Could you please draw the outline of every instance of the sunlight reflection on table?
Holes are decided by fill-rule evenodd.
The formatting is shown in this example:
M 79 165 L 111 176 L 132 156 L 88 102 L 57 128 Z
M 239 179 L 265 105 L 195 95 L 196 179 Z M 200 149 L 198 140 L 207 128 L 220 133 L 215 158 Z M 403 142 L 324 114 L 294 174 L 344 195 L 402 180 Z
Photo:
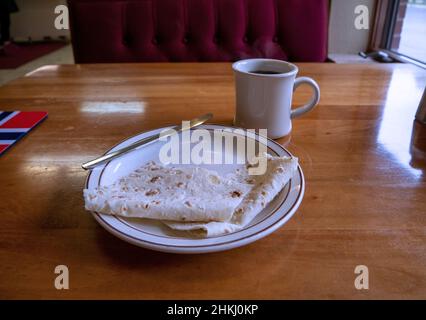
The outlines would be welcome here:
M 414 116 L 424 88 L 418 86 L 413 71 L 405 69 L 396 69 L 392 76 L 387 94 L 385 105 L 379 130 L 377 140 L 386 150 L 392 154 L 393 158 L 401 164 L 409 173 L 415 177 L 420 177 L 422 174 L 422 170 L 413 168 L 410 164 L 411 157 L 410 150 L 410 145 Z

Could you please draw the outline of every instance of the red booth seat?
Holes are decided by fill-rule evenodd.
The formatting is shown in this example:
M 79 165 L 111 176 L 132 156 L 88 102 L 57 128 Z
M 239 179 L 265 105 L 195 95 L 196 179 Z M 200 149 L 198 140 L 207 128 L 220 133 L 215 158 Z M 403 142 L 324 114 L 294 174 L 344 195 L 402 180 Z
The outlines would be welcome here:
M 71 30 L 75 59 L 77 63 L 124 62 L 197 61 L 233 61 L 245 58 L 262 57 L 296 61 L 322 62 L 326 60 L 327 50 L 328 0 L 69 0 Z

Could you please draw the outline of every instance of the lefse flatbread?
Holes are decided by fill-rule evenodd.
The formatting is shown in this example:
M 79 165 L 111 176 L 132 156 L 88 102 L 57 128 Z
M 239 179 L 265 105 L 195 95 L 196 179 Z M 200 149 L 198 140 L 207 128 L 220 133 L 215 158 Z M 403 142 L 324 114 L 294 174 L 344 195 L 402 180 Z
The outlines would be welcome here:
M 267 158 L 267 170 L 263 175 L 249 176 L 247 171 L 241 173 L 240 179 L 251 183 L 252 188 L 245 196 L 238 206 L 236 207 L 233 215 L 229 220 L 222 222 L 209 222 L 205 223 L 195 222 L 188 222 L 184 223 L 180 222 L 164 221 L 166 225 L 175 230 L 186 231 L 197 236 L 209 237 L 234 232 L 240 230 L 250 223 L 258 213 L 262 211 L 268 203 L 272 201 L 285 186 L 291 178 L 297 169 L 298 163 L 298 159 L 294 157 L 293 158 L 285 157 L 273 157 L 269 155 L 265 155 Z
M 234 232 L 240 230 L 250 223 L 278 194 L 292 177 L 298 166 L 298 159 L 294 157 L 275 157 L 265 154 L 267 166 L 266 172 L 262 175 L 249 175 L 249 169 L 241 170 L 237 173 L 221 176 L 216 172 L 199 167 L 188 166 L 179 168 L 164 166 L 151 162 L 109 186 L 101 186 L 90 190 L 84 189 L 85 205 L 87 210 L 94 211 L 105 214 L 136 218 L 146 218 L 160 220 L 173 230 L 186 231 L 182 234 L 209 237 Z
M 183 167 L 178 169 L 173 167 L 167 167 L 151 162 L 109 186 L 101 186 L 90 190 L 84 189 L 85 209 L 105 214 L 136 218 L 145 218 L 176 221 L 200 221 L 204 222 L 215 221 L 227 221 L 231 219 L 236 208 L 252 187 L 249 183 L 222 176 L 213 171 L 198 167 Z

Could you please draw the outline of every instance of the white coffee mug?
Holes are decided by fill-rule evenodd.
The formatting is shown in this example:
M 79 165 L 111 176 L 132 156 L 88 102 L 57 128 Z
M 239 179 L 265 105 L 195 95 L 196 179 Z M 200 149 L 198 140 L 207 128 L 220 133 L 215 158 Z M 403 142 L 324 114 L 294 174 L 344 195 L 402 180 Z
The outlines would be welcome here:
M 251 129 L 268 129 L 268 137 L 274 139 L 288 135 L 292 131 L 291 119 L 299 116 L 309 111 L 318 104 L 320 97 L 320 90 L 318 85 L 313 79 L 306 77 L 295 78 L 298 70 L 296 65 L 281 60 L 267 59 L 248 59 L 235 62 L 232 66 L 235 74 L 236 90 L 236 112 L 234 122 L 235 126 Z M 301 84 L 307 84 L 311 86 L 313 90 L 313 95 L 311 99 L 307 104 L 292 110 L 291 107 L 293 91 Z

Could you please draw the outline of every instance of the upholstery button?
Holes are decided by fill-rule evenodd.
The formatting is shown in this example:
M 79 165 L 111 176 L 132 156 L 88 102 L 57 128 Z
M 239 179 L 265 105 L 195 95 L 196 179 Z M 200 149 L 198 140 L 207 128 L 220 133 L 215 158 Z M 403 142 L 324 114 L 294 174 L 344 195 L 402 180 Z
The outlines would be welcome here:
M 275 36 L 274 35 L 273 42 L 277 43 L 278 42 L 278 38 L 279 37 Z
M 182 41 L 184 44 L 188 44 L 189 40 L 189 37 L 187 36 L 185 36 Z
M 123 37 L 122 43 L 123 41 L 123 45 L 128 46 L 130 45 L 131 39 L 130 41 L 130 36 L 126 35 Z
M 158 37 L 154 37 L 152 40 L 152 44 L 157 45 L 158 43 Z
M 244 43 L 248 43 L 248 36 L 244 36 L 243 41 Z

